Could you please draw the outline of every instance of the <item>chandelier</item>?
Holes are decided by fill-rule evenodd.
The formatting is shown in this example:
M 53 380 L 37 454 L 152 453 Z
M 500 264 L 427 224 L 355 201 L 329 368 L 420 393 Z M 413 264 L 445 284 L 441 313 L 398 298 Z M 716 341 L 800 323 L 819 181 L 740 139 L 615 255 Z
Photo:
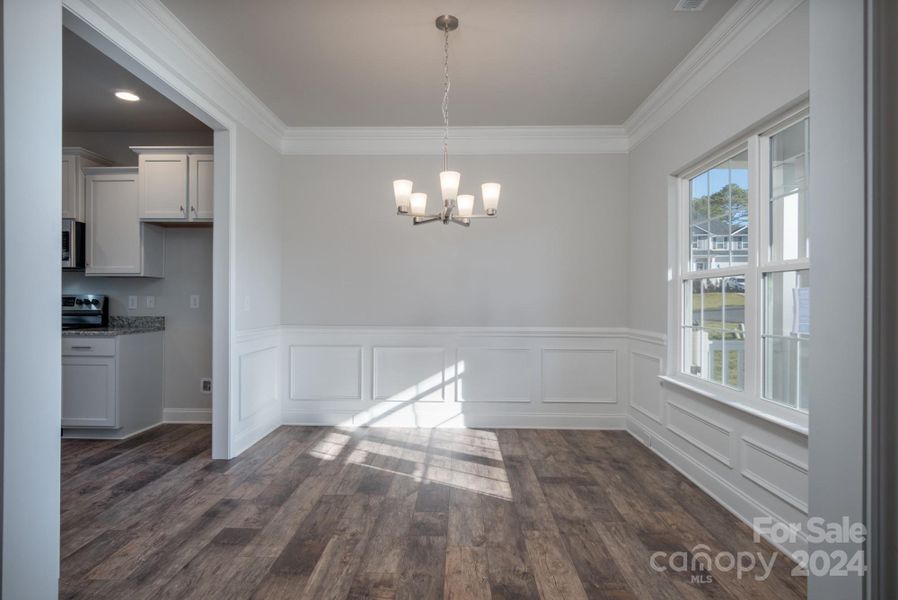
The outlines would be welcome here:
M 449 93 L 450 89 L 449 66 L 449 33 L 458 28 L 459 22 L 455 16 L 443 15 L 436 19 L 436 27 L 444 33 L 444 92 L 442 104 L 443 126 L 443 139 L 442 143 L 443 171 L 439 173 L 442 196 L 442 209 L 437 213 L 427 214 L 427 194 L 422 192 L 412 192 L 413 182 L 405 179 L 395 180 L 393 184 L 396 206 L 398 215 L 410 216 L 414 225 L 440 221 L 444 224 L 451 222 L 470 227 L 471 219 L 496 217 L 501 185 L 497 183 L 484 183 L 481 187 L 484 214 L 474 214 L 474 196 L 469 194 L 458 194 L 461 173 L 449 170 L 448 153 L 449 123 Z

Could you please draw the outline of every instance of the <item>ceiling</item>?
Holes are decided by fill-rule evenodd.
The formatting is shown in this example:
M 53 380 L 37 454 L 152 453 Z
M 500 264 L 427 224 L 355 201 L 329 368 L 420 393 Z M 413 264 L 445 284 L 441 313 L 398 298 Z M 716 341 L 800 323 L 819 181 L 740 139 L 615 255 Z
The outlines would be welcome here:
M 92 131 L 185 131 L 209 130 L 205 125 L 68 29 L 63 28 L 63 130 L 67 132 Z M 129 90 L 141 97 L 139 102 L 126 102 L 115 98 L 114 91 Z
M 449 12 L 460 19 L 460 29 L 450 34 L 452 85 L 450 117 L 453 124 L 470 126 L 561 125 L 620 125 L 736 1 L 710 0 L 700 12 L 674 12 L 675 0 L 328 0 L 162 0 L 164 4 L 288 126 L 432 126 L 441 123 L 442 69 L 442 35 L 433 24 L 436 15 Z

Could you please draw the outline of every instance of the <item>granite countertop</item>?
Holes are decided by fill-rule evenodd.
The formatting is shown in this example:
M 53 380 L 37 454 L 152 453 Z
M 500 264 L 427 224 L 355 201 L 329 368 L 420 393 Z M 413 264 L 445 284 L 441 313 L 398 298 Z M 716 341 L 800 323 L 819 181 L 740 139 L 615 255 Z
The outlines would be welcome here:
M 126 317 L 110 316 L 108 327 L 102 327 L 62 330 L 63 337 L 104 336 L 112 336 L 156 332 L 165 330 L 165 317 Z

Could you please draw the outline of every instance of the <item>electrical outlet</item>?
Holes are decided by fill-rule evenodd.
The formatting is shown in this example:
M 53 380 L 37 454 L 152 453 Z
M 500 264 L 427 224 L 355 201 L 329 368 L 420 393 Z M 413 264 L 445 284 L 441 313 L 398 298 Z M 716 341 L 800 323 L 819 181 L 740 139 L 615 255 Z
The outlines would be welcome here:
M 146 308 L 151 309 L 155 308 L 155 296 L 148 295 L 145 300 L 146 304 Z
M 190 307 L 191 309 L 195 309 L 199 308 L 200 299 L 200 295 L 191 295 L 190 298 Z
M 137 296 L 131 295 L 133 296 L 128 296 L 128 309 L 131 310 L 136 310 L 138 307 L 138 296 Z
M 201 386 L 201 393 L 208 394 L 212 393 L 212 380 L 209 378 L 201 378 L 200 382 Z

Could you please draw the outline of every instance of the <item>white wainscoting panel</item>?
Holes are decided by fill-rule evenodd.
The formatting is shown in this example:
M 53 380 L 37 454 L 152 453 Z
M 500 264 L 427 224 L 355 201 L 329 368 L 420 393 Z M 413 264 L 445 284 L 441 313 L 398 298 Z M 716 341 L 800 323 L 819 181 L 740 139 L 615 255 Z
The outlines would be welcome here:
M 456 401 L 470 403 L 479 402 L 528 403 L 532 401 L 531 392 L 531 378 L 534 354 L 530 348 L 459 347 L 456 354 Z
M 644 352 L 630 351 L 630 407 L 640 412 L 660 424 L 662 420 L 662 411 L 661 390 L 657 377 L 661 374 L 662 364 L 661 358 Z
M 443 402 L 445 385 L 447 377 L 446 352 L 444 347 L 373 347 L 372 397 L 376 401 L 412 403 L 419 402 Z M 454 376 L 454 369 L 450 366 L 448 378 Z
M 522 427 L 623 428 L 626 423 L 626 404 L 618 378 L 627 372 L 619 369 L 617 357 L 626 356 L 627 330 L 582 328 L 548 329 L 425 327 L 298 327 L 282 327 L 287 377 L 284 383 L 283 422 L 293 424 L 327 424 L 428 427 Z M 539 361 L 544 351 L 550 351 L 545 384 Z M 332 350 L 337 347 L 358 349 L 361 359 L 342 352 Z M 361 375 L 356 374 L 356 365 L 361 364 Z M 355 396 L 360 381 L 362 390 Z
M 727 467 L 732 468 L 731 430 L 726 427 L 673 402 L 668 401 L 667 406 L 667 428 L 681 438 Z
M 239 378 L 240 382 L 238 416 L 241 422 L 246 421 L 257 414 L 273 401 L 277 399 L 277 378 L 278 350 L 277 346 L 270 346 L 242 354 L 239 358 Z
M 237 333 L 233 347 L 231 375 L 233 379 L 231 389 L 237 400 L 231 402 L 229 418 L 231 431 L 230 456 L 238 455 L 268 434 L 280 424 L 280 369 L 281 339 L 279 326 Z
M 632 335 L 629 341 L 630 410 L 627 430 L 735 515 L 752 527 L 755 518 L 765 518 L 783 524 L 804 521 L 807 509 L 807 437 L 774 420 L 764 419 L 684 387 L 666 383 L 660 386 L 659 375 L 671 376 L 664 369 L 667 351 L 665 338 L 644 333 Z M 807 540 L 800 532 L 796 540 L 779 546 L 781 550 L 790 553 L 807 549 Z
M 742 476 L 806 514 L 808 513 L 808 466 L 775 449 L 750 438 L 742 436 Z
M 617 402 L 617 351 L 612 349 L 552 348 L 542 349 L 542 401 L 549 403 L 594 403 L 605 404 Z
M 308 345 L 291 345 L 289 349 L 290 399 L 299 401 L 314 400 L 362 400 L 362 347 L 355 345 L 346 346 Z

